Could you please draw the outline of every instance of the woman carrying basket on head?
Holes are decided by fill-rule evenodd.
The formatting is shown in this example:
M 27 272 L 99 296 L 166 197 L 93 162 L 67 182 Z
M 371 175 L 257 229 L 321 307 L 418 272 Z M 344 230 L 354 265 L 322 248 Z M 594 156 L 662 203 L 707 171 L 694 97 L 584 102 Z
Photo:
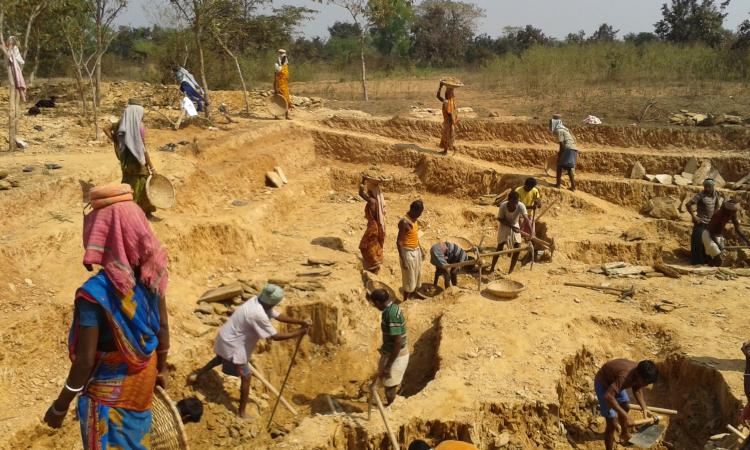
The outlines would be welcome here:
M 105 128 L 105 132 L 114 144 L 115 153 L 120 163 L 122 174 L 122 183 L 126 183 L 132 187 L 134 200 L 150 220 L 153 213 L 156 209 L 148 200 L 146 189 L 149 175 L 156 173 L 148 152 L 145 147 L 145 130 L 143 123 L 144 109 L 138 100 L 131 99 L 123 112 L 121 119 L 110 128 Z
M 72 363 L 63 389 L 45 413 L 44 421 L 53 428 L 60 428 L 71 403 L 78 394 L 77 409 L 84 450 L 95 450 L 111 448 L 146 449 L 150 447 L 151 413 L 153 392 L 157 384 L 164 386 L 169 345 L 169 331 L 165 295 L 167 284 L 167 254 L 151 230 L 144 214 L 133 201 L 129 185 L 112 185 L 93 189 L 90 194 L 93 210 L 84 217 L 83 240 L 85 250 L 83 264 L 91 272 L 95 264 L 102 268 L 76 291 L 69 341 L 69 353 Z

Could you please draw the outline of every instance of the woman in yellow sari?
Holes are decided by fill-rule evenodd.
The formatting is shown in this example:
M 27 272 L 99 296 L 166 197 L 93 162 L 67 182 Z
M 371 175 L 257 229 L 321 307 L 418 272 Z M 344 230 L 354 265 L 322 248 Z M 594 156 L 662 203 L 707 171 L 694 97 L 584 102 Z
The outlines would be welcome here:
M 455 88 L 441 80 L 439 88 L 437 93 L 437 97 L 442 103 L 443 125 L 440 146 L 443 150 L 442 154 L 447 155 L 449 150 L 454 150 L 454 128 L 458 121 L 458 113 L 455 98 Z M 445 87 L 445 98 L 440 94 L 444 85 Z
M 289 90 L 289 75 L 288 58 L 284 49 L 279 49 L 278 52 L 279 56 L 275 65 L 274 91 L 276 95 L 281 95 L 286 100 L 288 108 L 286 114 L 286 119 L 291 119 L 289 112 L 293 107 Z

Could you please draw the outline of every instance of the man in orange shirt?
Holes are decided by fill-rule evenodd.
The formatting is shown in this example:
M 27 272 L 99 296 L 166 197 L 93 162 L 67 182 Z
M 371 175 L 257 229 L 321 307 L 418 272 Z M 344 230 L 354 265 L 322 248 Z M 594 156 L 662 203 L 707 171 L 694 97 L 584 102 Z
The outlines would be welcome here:
M 415 440 L 409 446 L 408 450 L 479 450 L 473 445 L 465 442 L 452 440 L 447 440 L 442 442 L 433 449 L 429 444 L 422 440 Z
M 410 208 L 406 215 L 399 221 L 398 226 L 397 246 L 402 274 L 402 287 L 404 298 L 406 302 L 412 294 L 416 295 L 417 290 L 421 285 L 421 269 L 423 258 L 423 253 L 419 241 L 419 227 L 418 220 L 424 210 L 424 206 L 422 200 L 418 200 L 411 203 Z

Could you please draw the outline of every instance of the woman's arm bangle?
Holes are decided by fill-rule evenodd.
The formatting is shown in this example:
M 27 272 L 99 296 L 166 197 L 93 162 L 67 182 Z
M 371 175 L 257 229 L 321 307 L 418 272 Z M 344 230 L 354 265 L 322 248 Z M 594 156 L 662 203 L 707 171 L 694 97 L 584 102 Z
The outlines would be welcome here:
M 169 348 L 165 349 L 158 350 L 155 352 L 158 354 L 167 354 L 169 352 Z
M 67 410 L 61 411 L 57 410 L 55 407 L 55 403 L 54 400 L 50 407 L 50 411 L 51 411 L 53 415 L 58 416 L 62 416 L 66 414 L 67 414 Z
M 84 389 L 85 385 L 85 384 L 78 388 L 71 388 L 66 381 L 65 385 L 65 389 L 73 393 L 77 393 L 82 391 Z

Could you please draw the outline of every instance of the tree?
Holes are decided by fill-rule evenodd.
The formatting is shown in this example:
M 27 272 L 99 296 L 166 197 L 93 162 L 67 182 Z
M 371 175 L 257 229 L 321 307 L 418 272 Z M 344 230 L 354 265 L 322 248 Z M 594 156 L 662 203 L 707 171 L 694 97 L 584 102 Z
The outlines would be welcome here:
M 474 38 L 478 20 L 484 16 L 484 10 L 472 4 L 459 1 L 447 0 L 425 0 L 416 8 L 416 15 L 412 29 L 414 42 L 412 48 L 413 55 L 424 64 L 444 66 L 454 66 L 462 61 Z
M 750 19 L 747 19 L 739 25 L 735 41 L 732 46 L 733 49 L 750 49 Z
M 589 39 L 590 42 L 613 42 L 617 40 L 617 35 L 620 30 L 616 30 L 610 25 L 604 22 L 592 35 Z
M 726 0 L 719 4 L 714 0 L 671 0 L 671 6 L 663 3 L 662 10 L 662 19 L 655 24 L 655 33 L 664 40 L 676 43 L 683 43 L 702 42 L 713 47 L 718 47 L 723 41 L 725 34 L 723 27 L 723 22 L 727 15 L 726 10 L 730 0 Z
M 658 41 L 659 37 L 655 34 L 650 32 L 641 32 L 637 33 L 629 33 L 624 36 L 624 41 L 635 44 L 637 46 L 641 46 L 647 43 Z
M 209 91 L 205 73 L 204 42 L 203 40 L 207 32 L 210 33 L 212 24 L 211 23 L 215 10 L 219 5 L 219 0 L 169 0 L 171 5 L 176 9 L 179 14 L 189 25 L 192 31 L 198 53 L 199 65 L 199 72 L 206 103 L 210 103 Z M 205 107 L 205 116 L 210 119 L 209 107 Z
M 345 39 L 358 38 L 361 34 L 361 29 L 359 25 L 355 23 L 345 22 L 336 21 L 332 26 L 328 27 L 328 31 L 331 39 Z
M 365 56 L 365 47 L 367 36 L 367 31 L 372 22 L 372 11 L 369 7 L 369 0 L 313 0 L 319 3 L 324 3 L 335 5 L 345 9 L 350 15 L 354 23 L 359 29 L 359 37 L 358 35 L 360 53 L 361 69 L 361 80 L 363 92 L 363 99 L 366 103 L 369 99 L 367 80 L 367 72 Z
M 370 0 L 369 5 L 372 22 L 370 33 L 374 46 L 382 56 L 406 57 L 411 47 L 411 40 L 410 31 L 414 18 L 413 2 L 409 0 L 382 0 L 374 1 Z
M 566 36 L 565 41 L 568 44 L 574 44 L 578 45 L 582 44 L 587 41 L 586 40 L 585 36 L 585 32 L 584 30 L 580 30 L 576 33 L 570 33 Z
M 518 54 L 522 53 L 535 45 L 548 45 L 555 41 L 544 34 L 542 30 L 531 25 L 527 25 L 524 27 L 505 27 L 503 35 L 501 38 L 505 41 L 507 46 L 513 51 Z

